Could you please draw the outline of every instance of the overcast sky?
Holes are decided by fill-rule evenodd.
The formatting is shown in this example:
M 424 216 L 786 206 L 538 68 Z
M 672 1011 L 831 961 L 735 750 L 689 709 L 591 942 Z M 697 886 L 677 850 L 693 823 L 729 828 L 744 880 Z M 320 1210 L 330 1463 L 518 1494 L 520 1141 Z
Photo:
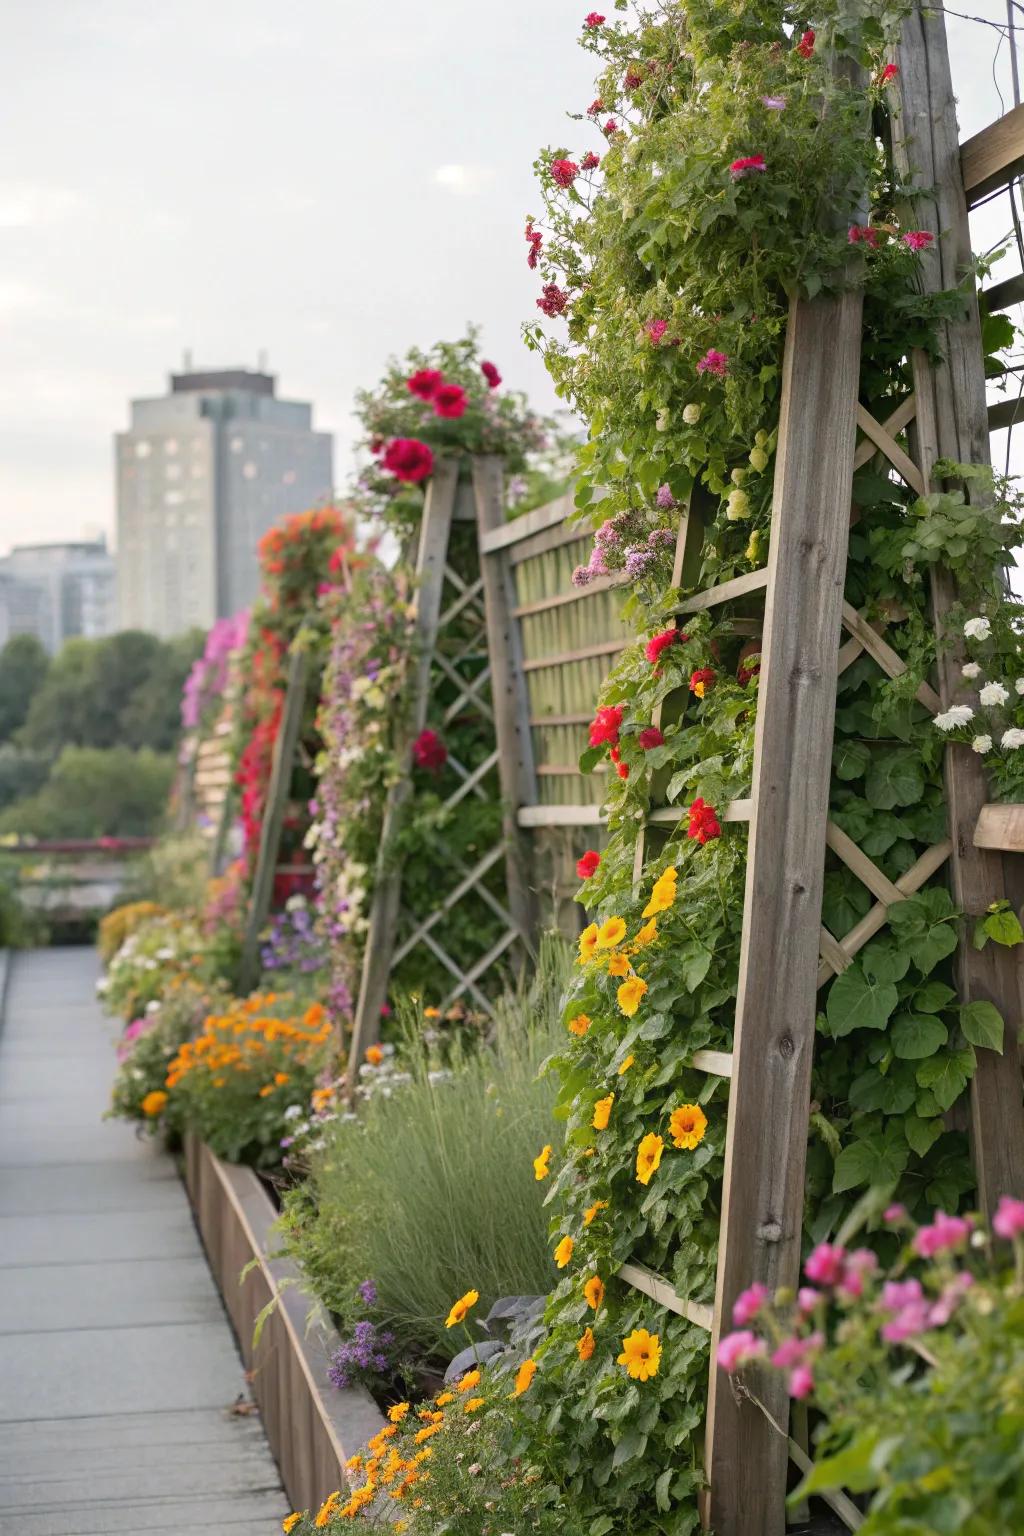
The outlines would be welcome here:
M 482 324 L 486 354 L 544 410 L 555 404 L 542 364 L 519 341 L 520 322 L 532 315 L 537 281 L 524 265 L 523 215 L 539 208 L 530 167 L 539 147 L 584 140 L 562 115 L 592 99 L 593 59 L 576 46 L 584 0 L 517 0 L 514 8 L 479 0 L 290 0 L 0 0 L 0 546 L 114 529 L 111 435 L 126 424 L 129 397 L 158 394 L 188 348 L 197 364 L 254 364 L 264 349 L 283 395 L 314 401 L 316 425 L 335 432 L 338 483 L 350 467 L 352 394 L 377 380 L 388 354 L 461 333 L 467 320 Z M 981 25 L 949 20 L 963 137 L 1000 115 L 991 69 L 999 34 Z M 1010 225 L 1008 209 L 993 206 L 982 214 L 975 245 L 990 243 Z M 1006 44 L 995 70 L 1006 108 L 1012 104 Z M 1002 21 L 1002 0 L 971 1 L 970 11 Z

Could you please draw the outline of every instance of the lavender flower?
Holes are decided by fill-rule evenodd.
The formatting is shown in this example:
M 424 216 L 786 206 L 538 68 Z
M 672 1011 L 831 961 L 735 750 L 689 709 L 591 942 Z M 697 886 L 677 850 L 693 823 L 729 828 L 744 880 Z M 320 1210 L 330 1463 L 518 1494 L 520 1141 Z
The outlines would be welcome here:
M 628 577 L 632 580 L 639 579 L 647 575 L 655 559 L 655 553 L 652 549 L 634 545 L 625 552 L 625 570 Z
M 587 566 L 579 565 L 574 570 L 572 574 L 572 582 L 574 586 L 581 588 L 586 587 L 589 583 L 591 579 L 591 573 Z
M 368 1279 L 359 1285 L 358 1290 L 363 1301 L 366 1306 L 371 1307 L 376 1304 L 378 1294 L 375 1284 L 372 1279 Z
M 668 484 L 663 484 L 659 488 L 656 494 L 655 503 L 658 508 L 664 510 L 672 510 L 677 504 Z

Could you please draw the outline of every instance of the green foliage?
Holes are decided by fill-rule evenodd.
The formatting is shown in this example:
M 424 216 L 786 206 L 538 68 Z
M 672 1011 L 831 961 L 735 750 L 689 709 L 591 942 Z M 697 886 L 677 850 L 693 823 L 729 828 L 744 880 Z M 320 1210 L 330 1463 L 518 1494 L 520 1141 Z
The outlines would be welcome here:
M 160 826 L 174 773 L 173 757 L 145 748 L 135 751 L 123 746 L 106 748 L 67 746 L 62 750 L 45 785 L 35 793 L 8 806 L 0 816 L 0 833 L 43 839 L 152 835 Z
M 45 784 L 52 761 L 47 754 L 32 752 L 20 749 L 8 742 L 0 747 L 0 812 L 20 800 L 36 794 Z
M 32 700 L 44 683 L 50 664 L 50 659 L 43 645 L 34 635 L 13 635 L 0 650 L 0 743 L 6 743 L 24 723 Z

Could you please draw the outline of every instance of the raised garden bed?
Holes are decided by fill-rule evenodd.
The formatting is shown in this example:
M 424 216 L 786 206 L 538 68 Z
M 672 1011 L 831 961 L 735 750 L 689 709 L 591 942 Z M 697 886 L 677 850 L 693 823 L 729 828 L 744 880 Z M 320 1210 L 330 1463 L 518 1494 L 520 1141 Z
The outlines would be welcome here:
M 288 1498 L 295 1509 L 315 1508 L 334 1490 L 345 1486 L 344 1464 L 385 1422 L 369 1394 L 359 1387 L 338 1392 L 327 1379 L 328 1362 L 339 1341 L 315 1304 L 299 1290 L 299 1273 L 289 1261 L 267 1257 L 275 1249 L 271 1229 L 277 1213 L 267 1192 L 252 1169 L 225 1164 L 194 1136 L 187 1136 L 184 1153 L 184 1179 L 202 1241 L 234 1330 Z M 275 1297 L 277 1302 L 266 1317 L 255 1350 L 252 1342 L 259 1315 Z M 242 1271 L 256 1261 L 242 1280 Z

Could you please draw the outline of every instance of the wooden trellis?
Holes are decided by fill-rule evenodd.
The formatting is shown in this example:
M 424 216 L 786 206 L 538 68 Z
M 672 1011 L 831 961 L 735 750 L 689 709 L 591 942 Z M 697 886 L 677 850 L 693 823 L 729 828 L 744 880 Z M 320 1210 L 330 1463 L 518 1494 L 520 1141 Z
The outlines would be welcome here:
M 460 460 L 438 459 L 426 495 L 416 563 L 416 663 L 408 737 L 401 755 L 408 760 L 413 742 L 426 725 L 434 681 L 440 673 L 457 692 L 446 710 L 444 724 L 469 710 L 484 716 L 494 734 L 494 748 L 472 771 L 449 754 L 446 762 L 461 781 L 443 804 L 451 812 L 469 795 L 488 799 L 488 780 L 496 776 L 506 811 L 500 836 L 469 868 L 439 848 L 444 869 L 458 878 L 425 916 L 415 916 L 402 908 L 402 871 L 393 848 L 413 788 L 409 771 L 390 790 L 385 812 L 350 1052 L 350 1077 L 354 1076 L 368 1045 L 377 1039 L 391 968 L 422 945 L 452 977 L 442 1008 L 463 997 L 487 1012 L 492 1006 L 482 978 L 515 946 L 532 948 L 534 929 L 533 902 L 513 810 L 529 786 L 531 771 L 528 734 L 520 730 L 522 670 L 516 663 L 516 639 L 511 630 L 507 570 L 493 566 L 468 577 L 455 569 L 449 558 L 453 523 L 468 522 L 480 533 L 504 521 L 501 460 L 479 458 L 472 462 L 472 486 L 459 483 Z M 466 898 L 484 903 L 499 922 L 498 936 L 471 964 L 445 946 L 445 918 Z M 506 877 L 504 901 L 492 890 L 486 877 L 504 860 Z M 452 652 L 445 650 L 446 633 L 457 618 L 461 640 Z

